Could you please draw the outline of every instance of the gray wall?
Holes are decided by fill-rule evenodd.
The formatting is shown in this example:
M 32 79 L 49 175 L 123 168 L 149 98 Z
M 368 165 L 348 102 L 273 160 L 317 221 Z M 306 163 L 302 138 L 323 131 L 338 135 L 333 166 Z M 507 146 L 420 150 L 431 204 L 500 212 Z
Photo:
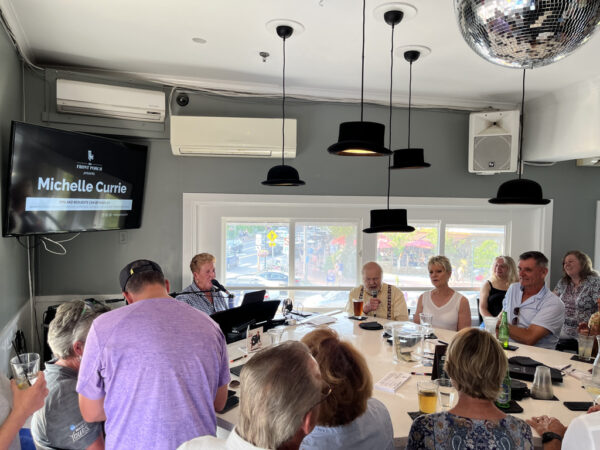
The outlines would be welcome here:
M 0 94 L 0 190 L 2 201 L 4 201 L 6 181 L 6 174 L 8 170 L 11 120 L 21 120 L 22 109 L 21 102 L 21 66 L 16 54 L 5 33 L 0 32 Z M 15 316 L 18 311 L 28 299 L 27 266 L 27 250 L 19 245 L 15 238 L 1 238 L 0 243 L 0 329 Z M 3 214 L 2 221 L 6 220 Z
M 287 114 L 298 119 L 298 157 L 291 162 L 308 185 L 296 188 L 268 188 L 260 184 L 271 166 L 278 160 L 186 157 L 172 156 L 166 132 L 163 139 L 149 139 L 150 153 L 142 229 L 127 231 L 128 242 L 120 245 L 118 232 L 85 233 L 67 245 L 69 252 L 67 256 L 56 256 L 40 250 L 38 293 L 43 295 L 64 294 L 95 294 L 117 292 L 117 271 L 130 260 L 141 257 L 155 259 L 163 266 L 175 289 L 181 288 L 182 192 L 223 193 L 338 195 L 382 195 L 382 202 L 375 207 L 384 206 L 386 158 L 348 158 L 329 155 L 326 151 L 327 146 L 336 141 L 339 122 L 359 119 L 359 107 L 355 105 L 289 101 Z M 416 110 L 413 114 L 412 145 L 425 148 L 426 159 L 433 166 L 425 170 L 396 171 L 392 173 L 392 195 L 405 196 L 491 198 L 499 185 L 515 175 L 479 176 L 467 172 L 468 114 L 463 112 Z M 577 168 L 572 161 L 545 168 L 526 167 L 525 176 L 541 183 L 546 197 L 555 199 L 554 211 L 552 269 L 552 286 L 560 276 L 560 261 L 565 251 L 575 247 L 593 256 L 596 199 L 600 198 L 597 168 Z M 195 94 L 186 108 L 174 107 L 173 114 L 263 117 L 280 117 L 280 102 L 263 99 L 229 98 Z M 31 121 L 36 122 L 42 116 L 44 81 L 29 77 L 28 84 L 33 94 L 30 100 Z M 406 110 L 396 110 L 394 114 L 394 148 L 404 147 L 406 142 Z M 366 106 L 365 119 L 387 123 L 387 107 Z M 107 132 L 105 128 L 87 126 L 87 132 Z M 88 124 L 98 125 L 91 117 Z

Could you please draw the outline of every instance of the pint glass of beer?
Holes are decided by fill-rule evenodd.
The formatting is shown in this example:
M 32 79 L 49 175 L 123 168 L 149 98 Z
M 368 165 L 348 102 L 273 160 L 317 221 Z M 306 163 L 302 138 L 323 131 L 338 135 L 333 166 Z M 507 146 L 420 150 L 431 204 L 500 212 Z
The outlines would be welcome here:
M 418 381 L 417 384 L 418 392 L 419 408 L 420 412 L 427 414 L 435 413 L 437 408 L 438 386 L 434 381 Z
M 357 317 L 362 317 L 363 315 L 363 300 L 361 299 L 353 299 L 353 308 L 354 316 Z

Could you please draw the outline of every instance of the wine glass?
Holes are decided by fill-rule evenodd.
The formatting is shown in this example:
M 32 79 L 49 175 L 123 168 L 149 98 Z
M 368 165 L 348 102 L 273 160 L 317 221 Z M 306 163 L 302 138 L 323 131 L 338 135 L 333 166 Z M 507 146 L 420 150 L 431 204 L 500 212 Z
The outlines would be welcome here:
M 600 404 L 600 384 L 594 379 L 592 374 L 585 374 L 582 378 L 582 384 L 587 393 L 592 397 L 593 405 Z

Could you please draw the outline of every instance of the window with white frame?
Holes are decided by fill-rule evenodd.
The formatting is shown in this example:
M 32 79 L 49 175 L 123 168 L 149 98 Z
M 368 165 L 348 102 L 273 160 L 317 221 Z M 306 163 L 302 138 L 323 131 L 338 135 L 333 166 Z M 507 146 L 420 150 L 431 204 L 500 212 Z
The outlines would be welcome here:
M 468 298 L 474 316 L 477 309 L 477 296 L 480 286 L 490 275 L 489 271 L 496 256 L 503 254 L 506 237 L 506 227 L 502 225 L 443 224 L 439 221 L 432 222 L 412 223 L 416 230 L 412 233 L 379 233 L 377 237 L 377 261 L 384 270 L 384 282 L 397 286 L 404 291 L 409 309 L 415 311 L 418 298 L 423 291 L 431 289 L 428 271 L 428 261 L 432 256 L 443 254 L 450 259 L 453 269 L 450 284 Z
M 217 278 L 231 290 L 237 292 L 239 303 L 243 292 L 265 288 L 271 298 L 293 297 L 296 303 L 303 303 L 305 308 L 339 308 L 345 305 L 349 290 L 361 283 L 360 267 L 367 261 L 378 261 L 384 269 L 384 280 L 402 289 L 413 312 L 419 294 L 431 288 L 427 268 L 427 259 L 438 254 L 446 254 L 453 264 L 453 276 L 449 284 L 469 298 L 474 317 L 476 313 L 476 297 L 481 284 L 488 276 L 494 256 L 504 254 L 516 256 L 526 250 L 537 250 L 550 254 L 552 206 L 510 205 L 491 205 L 484 199 L 410 198 L 390 198 L 392 206 L 407 208 L 409 223 L 417 229 L 412 233 L 390 233 L 366 234 L 361 231 L 368 226 L 370 210 L 381 201 L 376 197 L 345 197 L 276 195 L 184 194 L 183 216 L 182 286 L 190 283 L 189 262 L 196 253 L 209 252 L 217 256 Z
M 346 300 L 346 292 L 357 284 L 357 270 L 358 262 L 357 239 L 359 221 L 336 221 L 304 220 L 290 219 L 275 221 L 246 218 L 224 218 L 225 242 L 221 254 L 226 264 L 225 284 L 240 295 L 251 289 L 266 288 L 268 298 L 287 296 L 292 292 L 297 301 L 307 307 L 339 307 L 344 305 Z M 318 288 L 318 292 L 311 289 Z

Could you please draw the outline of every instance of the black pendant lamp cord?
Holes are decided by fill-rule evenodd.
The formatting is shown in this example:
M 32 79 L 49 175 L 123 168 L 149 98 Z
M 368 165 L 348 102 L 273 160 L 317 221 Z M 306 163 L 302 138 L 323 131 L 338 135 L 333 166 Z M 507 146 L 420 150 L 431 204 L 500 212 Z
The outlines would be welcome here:
M 286 56 L 285 51 L 286 47 L 285 43 L 287 38 L 283 37 L 283 71 L 282 75 L 283 83 L 282 82 L 283 87 L 282 92 L 283 90 L 282 103 L 282 165 L 285 165 L 284 158 L 285 134 L 285 101 L 286 97 L 285 88 L 285 80 Z
M 522 177 L 522 146 L 523 138 L 524 116 L 524 110 L 525 88 L 525 79 L 526 69 L 523 69 L 522 90 L 522 94 L 520 116 L 519 143 L 518 160 L 518 171 L 519 179 L 523 178 Z
M 408 143 L 407 148 L 410 149 L 410 144 L 411 124 L 411 114 L 412 92 L 412 66 L 413 62 L 411 61 L 410 60 L 409 73 L 409 92 L 408 113 Z
M 392 100 L 393 82 L 394 42 L 394 34 L 395 26 L 393 23 L 392 26 L 390 58 L 391 61 L 390 66 L 390 82 L 389 105 L 389 137 L 388 141 L 390 150 L 392 149 Z M 388 156 L 388 172 L 387 195 L 387 208 L 389 211 L 390 196 L 391 174 L 392 156 L 393 153 Z
M 360 112 L 361 118 L 360 116 L 361 123 L 363 120 L 363 113 L 364 91 L 364 72 L 365 50 L 365 36 L 366 0 L 363 0 L 362 24 L 362 45 L 361 68 L 361 108 Z

